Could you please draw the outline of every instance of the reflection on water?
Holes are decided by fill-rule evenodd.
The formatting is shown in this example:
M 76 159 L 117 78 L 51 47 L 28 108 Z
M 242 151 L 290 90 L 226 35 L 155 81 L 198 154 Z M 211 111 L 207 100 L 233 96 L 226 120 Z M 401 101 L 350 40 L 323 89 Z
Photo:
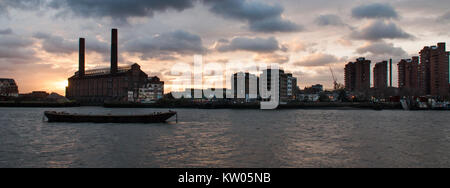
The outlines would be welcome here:
M 89 114 L 143 114 L 162 110 L 160 109 L 109 109 L 90 107 L 81 108 L 53 109 L 25 108 L 0 108 L 0 167 L 450 167 L 450 119 L 449 112 L 364 111 L 310 110 L 289 110 L 271 111 L 249 110 L 213 110 L 179 109 L 179 123 L 172 122 L 164 124 L 85 124 L 47 123 L 42 121 L 43 111 L 52 110 Z

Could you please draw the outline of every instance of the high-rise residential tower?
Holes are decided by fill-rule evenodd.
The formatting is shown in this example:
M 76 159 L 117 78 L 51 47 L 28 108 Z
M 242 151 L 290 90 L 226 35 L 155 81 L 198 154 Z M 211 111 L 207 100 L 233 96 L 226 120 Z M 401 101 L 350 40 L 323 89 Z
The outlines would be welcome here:
M 364 91 L 370 89 L 370 69 L 371 61 L 361 57 L 356 60 L 356 62 L 351 62 L 346 65 L 345 70 L 345 86 L 348 91 Z

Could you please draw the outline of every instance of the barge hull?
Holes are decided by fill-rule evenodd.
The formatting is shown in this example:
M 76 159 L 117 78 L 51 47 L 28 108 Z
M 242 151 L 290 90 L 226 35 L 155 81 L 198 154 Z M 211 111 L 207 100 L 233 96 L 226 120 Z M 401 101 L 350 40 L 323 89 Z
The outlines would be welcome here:
M 46 116 L 49 122 L 55 122 L 78 123 L 164 123 L 169 119 L 177 114 L 176 112 L 171 112 L 155 114 L 148 115 L 128 116 L 123 116 L 97 115 L 99 116 L 93 115 L 87 115 L 65 114 L 53 112 L 45 112 L 45 116 Z

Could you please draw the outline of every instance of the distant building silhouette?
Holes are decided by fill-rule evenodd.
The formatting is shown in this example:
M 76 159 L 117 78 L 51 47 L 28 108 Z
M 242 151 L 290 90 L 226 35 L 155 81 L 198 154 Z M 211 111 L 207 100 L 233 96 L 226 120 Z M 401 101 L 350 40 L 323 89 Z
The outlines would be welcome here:
M 356 88 L 356 74 L 355 63 L 349 62 L 351 63 L 346 64 L 345 69 L 345 89 L 349 91 L 354 91 Z
M 416 57 L 412 57 L 412 59 L 402 59 L 398 64 L 398 84 L 400 89 L 406 89 L 411 91 L 415 91 L 419 89 L 419 77 L 418 73 L 419 69 L 419 57 L 415 56 Z
M 294 76 L 290 73 L 286 73 L 284 70 L 280 69 L 266 69 L 268 70 L 263 70 L 262 74 L 260 76 L 260 80 L 261 84 L 260 87 L 263 86 L 267 86 L 268 90 L 271 91 L 272 83 L 272 72 L 278 72 L 279 76 L 279 86 L 280 102 L 284 102 L 295 99 L 296 97 L 296 90 L 298 87 L 297 78 L 293 77 Z M 266 78 L 267 76 L 267 81 L 262 78 Z
M 156 76 L 147 79 L 147 81 L 143 87 L 139 89 L 139 97 L 138 95 L 139 101 L 137 102 L 146 103 L 151 103 L 163 98 L 164 96 L 164 82 L 160 80 L 161 79 Z M 133 99 L 129 99 L 129 101 L 134 99 L 132 98 Z
M 303 92 L 306 94 L 319 94 L 323 92 L 324 90 L 324 89 L 323 85 L 319 84 L 315 84 L 317 85 L 314 85 L 310 87 L 305 87 Z
M 287 76 L 287 97 L 290 99 L 296 99 L 296 97 L 299 91 L 298 83 L 298 79 L 297 78 L 292 75 L 294 74 L 288 73 Z
M 374 88 L 379 89 L 384 89 L 388 88 L 388 61 L 382 61 L 384 62 L 377 63 L 374 68 L 373 70 L 374 80 Z
M 12 79 L 0 78 L 0 96 L 3 97 L 18 97 L 19 95 L 18 87 L 14 79 Z
M 371 61 L 361 57 L 362 58 L 358 58 L 356 62 L 352 62 L 348 63 L 345 67 L 345 86 L 346 90 L 351 91 L 365 91 L 369 89 L 370 89 L 370 67 Z
M 21 99 L 22 98 L 34 100 L 43 100 L 47 98 L 47 97 L 51 95 L 48 92 L 44 91 L 32 91 L 34 92 L 24 94 L 20 94 Z
M 233 98 L 234 99 L 241 99 L 246 101 L 244 102 L 249 102 L 252 100 L 256 100 L 259 96 L 259 77 L 253 74 L 240 72 L 232 75 L 231 80 L 231 90 Z
M 420 52 L 419 80 L 419 86 L 422 93 L 426 95 L 441 96 L 445 96 L 449 95 L 449 52 L 446 51 L 446 43 L 438 43 L 437 46 L 427 46 L 423 48 Z

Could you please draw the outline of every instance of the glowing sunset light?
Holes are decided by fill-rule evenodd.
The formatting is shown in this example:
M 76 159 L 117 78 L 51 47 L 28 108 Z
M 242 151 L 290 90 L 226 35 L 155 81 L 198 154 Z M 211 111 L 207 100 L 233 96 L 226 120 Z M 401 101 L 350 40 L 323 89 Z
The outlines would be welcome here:
M 54 82 L 53 87 L 54 85 L 54 90 L 57 91 L 64 91 L 67 86 L 68 86 L 68 82 L 67 80 L 63 80 L 63 81 Z

